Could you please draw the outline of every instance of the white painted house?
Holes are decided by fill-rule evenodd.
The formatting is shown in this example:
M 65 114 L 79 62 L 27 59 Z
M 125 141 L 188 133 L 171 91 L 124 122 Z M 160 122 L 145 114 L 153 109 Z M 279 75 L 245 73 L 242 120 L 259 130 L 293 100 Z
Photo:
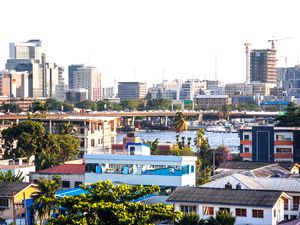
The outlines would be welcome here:
M 202 187 L 178 187 L 175 191 L 166 201 L 174 204 L 175 210 L 179 210 L 185 213 L 193 212 L 199 214 L 200 218 L 207 219 L 211 216 L 215 217 L 217 212 L 221 210 L 226 210 L 233 213 L 236 218 L 236 222 L 235 225 L 275 225 L 284 220 L 284 199 L 290 199 L 290 196 L 285 193 L 280 191 L 236 189 L 205 188 Z
M 195 165 L 197 158 L 195 157 L 187 156 L 183 157 L 177 156 L 150 155 L 150 147 L 142 143 L 127 143 L 127 154 L 119 155 L 116 154 L 112 155 L 86 154 L 84 157 L 86 166 L 85 173 L 85 183 L 93 183 L 102 180 L 110 180 L 114 182 L 119 182 L 129 184 L 142 185 L 152 185 L 177 187 L 180 186 L 195 186 Z

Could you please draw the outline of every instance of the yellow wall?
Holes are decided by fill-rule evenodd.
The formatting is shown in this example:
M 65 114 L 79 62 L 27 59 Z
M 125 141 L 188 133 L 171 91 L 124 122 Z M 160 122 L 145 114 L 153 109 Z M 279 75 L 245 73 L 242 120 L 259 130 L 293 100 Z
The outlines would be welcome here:
M 23 194 L 25 191 L 25 198 L 30 198 L 32 194 L 33 193 L 39 190 L 35 187 L 37 186 L 30 186 L 26 188 L 22 190 L 22 191 L 15 195 L 15 200 L 16 204 L 18 202 L 22 202 L 23 198 Z

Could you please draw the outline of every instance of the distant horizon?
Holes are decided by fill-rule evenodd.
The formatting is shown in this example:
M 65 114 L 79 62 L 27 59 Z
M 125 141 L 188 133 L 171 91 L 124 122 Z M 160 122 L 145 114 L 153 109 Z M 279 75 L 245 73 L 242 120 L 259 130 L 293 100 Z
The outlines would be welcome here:
M 274 42 L 277 50 L 277 67 L 292 66 L 299 64 L 300 54 L 300 33 L 297 29 L 298 0 L 276 1 L 247 0 L 243 1 L 233 0 L 224 1 L 220 0 L 203 1 L 191 0 L 186 1 L 174 0 L 166 0 L 162 1 L 154 0 L 129 0 L 125 1 L 117 0 L 108 1 L 94 0 L 85 1 L 81 0 L 75 0 L 71 2 L 55 0 L 51 1 L 47 0 L 40 4 L 33 0 L 12 0 L 0 2 L 0 8 L 4 9 L 0 15 L 1 26 L 3 35 L 0 41 L 0 70 L 5 69 L 5 64 L 9 54 L 9 43 L 13 42 L 17 43 L 26 41 L 30 39 L 39 39 L 44 42 L 48 61 L 55 63 L 65 68 L 65 77 L 67 82 L 67 66 L 74 64 L 82 64 L 96 66 L 102 74 L 104 86 L 111 86 L 115 80 L 120 81 L 146 81 L 151 87 L 153 83 L 160 83 L 164 79 L 170 80 L 177 79 L 214 79 L 217 72 L 217 78 L 225 83 L 238 83 L 245 82 L 245 43 L 250 41 L 252 49 L 267 49 L 271 47 L 270 39 L 286 39 Z

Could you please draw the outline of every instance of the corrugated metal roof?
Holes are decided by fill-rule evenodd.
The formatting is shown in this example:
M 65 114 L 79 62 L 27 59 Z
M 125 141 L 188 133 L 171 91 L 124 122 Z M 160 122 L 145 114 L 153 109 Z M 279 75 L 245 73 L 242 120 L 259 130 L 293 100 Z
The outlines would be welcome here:
M 24 189 L 32 184 L 28 182 L 0 182 L 0 196 L 12 196 L 13 192 L 16 194 L 23 190 Z
M 240 174 L 235 174 L 215 180 L 205 184 L 201 185 L 201 187 L 222 188 L 226 187 L 224 186 L 229 182 L 235 189 L 235 187 L 239 182 L 242 186 L 242 188 L 249 189 L 264 189 L 264 187 L 258 183 L 254 181 L 251 177 Z
M 278 191 L 262 190 L 233 189 L 208 188 L 201 187 L 181 187 L 176 189 L 174 193 L 166 201 L 173 202 L 180 202 L 199 203 L 208 204 L 231 205 L 253 206 L 260 207 L 273 207 L 277 200 L 281 196 L 282 192 Z
M 38 173 L 48 173 L 55 174 L 53 173 L 68 174 L 84 174 L 85 172 L 85 164 L 63 164 L 56 166 L 42 170 L 35 172 Z
M 300 179 L 290 178 L 275 178 L 271 177 L 273 178 L 253 178 L 253 180 L 261 185 L 266 189 L 273 190 L 279 190 L 287 192 L 300 192 Z

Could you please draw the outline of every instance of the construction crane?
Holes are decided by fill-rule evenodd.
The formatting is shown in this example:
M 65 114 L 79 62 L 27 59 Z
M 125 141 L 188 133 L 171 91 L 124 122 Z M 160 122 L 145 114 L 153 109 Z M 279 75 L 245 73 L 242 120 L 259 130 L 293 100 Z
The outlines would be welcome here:
M 287 38 L 275 39 L 271 39 L 267 41 L 270 42 L 271 42 L 271 49 L 274 50 L 275 50 L 275 41 L 279 41 L 283 40 L 292 39 L 292 37 L 285 37 Z
M 250 83 L 250 78 L 249 63 L 249 46 L 253 44 L 247 42 L 245 43 L 244 43 L 246 55 L 246 83 Z

